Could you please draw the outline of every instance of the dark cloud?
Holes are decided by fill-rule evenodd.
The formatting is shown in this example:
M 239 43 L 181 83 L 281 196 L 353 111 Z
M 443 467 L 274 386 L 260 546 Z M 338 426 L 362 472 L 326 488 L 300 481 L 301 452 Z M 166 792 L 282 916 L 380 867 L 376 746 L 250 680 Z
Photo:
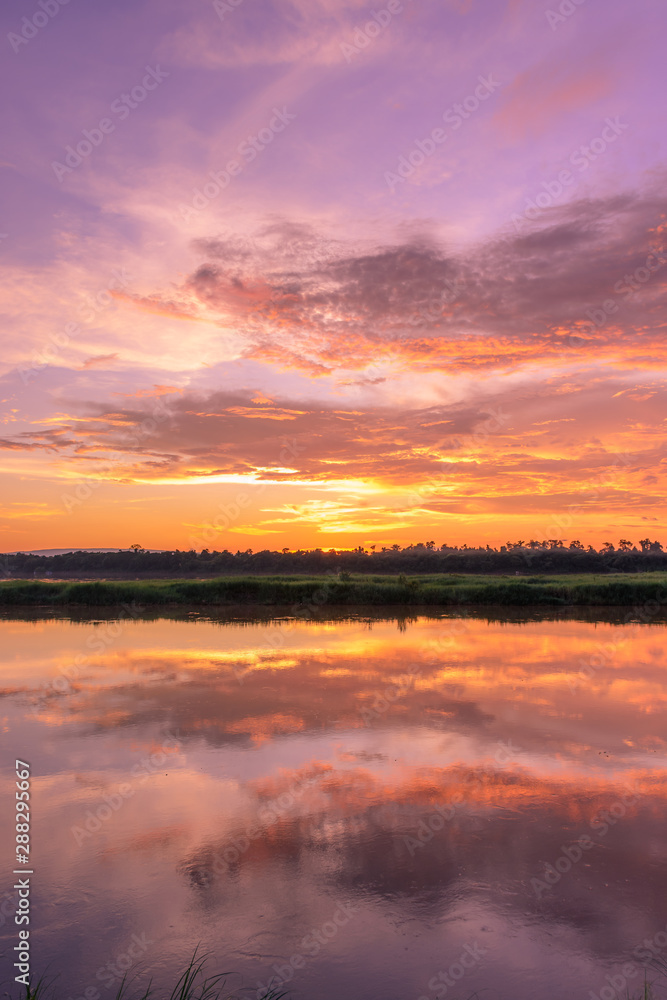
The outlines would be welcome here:
M 248 239 L 237 237 L 200 240 L 194 246 L 205 259 L 182 286 L 183 300 L 218 316 L 247 337 L 246 356 L 319 374 L 363 367 L 383 356 L 433 370 L 505 369 L 538 362 L 569 362 L 581 355 L 597 358 L 622 351 L 627 360 L 646 366 L 664 358 L 663 314 L 667 299 L 667 266 L 653 256 L 650 275 L 645 269 L 648 254 L 663 247 L 667 199 L 648 193 L 582 200 L 543 211 L 534 223 L 524 218 L 504 234 L 468 250 L 445 250 L 427 235 L 413 236 L 405 244 L 361 249 L 325 239 L 305 225 L 276 219 Z M 599 311 L 605 301 L 616 307 L 600 319 Z
M 665 462 L 664 428 L 667 417 L 667 393 L 662 380 L 666 267 L 643 272 L 648 251 L 662 245 L 667 207 L 657 196 L 630 195 L 554 208 L 539 221 L 466 252 L 443 251 L 426 232 L 401 246 L 359 250 L 324 241 L 306 226 L 273 219 L 251 239 L 238 237 L 198 241 L 203 260 L 177 293 L 145 299 L 158 309 L 179 310 L 218 314 L 247 337 L 246 354 L 280 366 L 339 373 L 339 386 L 381 387 L 374 403 L 260 394 L 239 389 L 198 394 L 166 390 L 158 397 L 128 397 L 119 404 L 58 401 L 70 411 L 60 422 L 0 440 L 0 447 L 15 451 L 46 449 L 93 473 L 104 461 L 107 476 L 120 480 L 174 478 L 194 480 L 241 475 L 284 482 L 364 480 L 408 490 L 415 484 L 432 484 L 418 499 L 431 510 L 499 509 L 503 504 L 538 509 L 545 498 L 574 497 L 593 482 L 597 499 L 610 509 L 660 504 L 661 472 Z M 533 370 L 520 381 L 488 380 L 466 389 L 466 402 L 419 404 L 395 403 L 391 396 L 391 377 L 375 362 L 397 358 L 409 379 L 422 371 L 501 373 L 523 365 Z M 596 328 L 585 312 L 617 304 Z M 578 348 L 569 340 L 572 329 L 581 333 Z

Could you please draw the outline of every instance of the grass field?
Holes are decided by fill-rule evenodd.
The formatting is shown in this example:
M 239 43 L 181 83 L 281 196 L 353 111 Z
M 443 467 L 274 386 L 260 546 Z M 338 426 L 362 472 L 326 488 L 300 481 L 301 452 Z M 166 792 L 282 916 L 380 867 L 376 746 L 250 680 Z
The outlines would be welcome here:
M 455 606 L 466 605 L 583 607 L 631 607 L 648 604 L 650 617 L 667 610 L 667 573 L 512 577 L 460 575 L 433 575 L 408 577 L 366 576 L 318 576 L 226 577 L 209 580 L 106 581 L 54 582 L 12 580 L 0 582 L 0 607 L 117 606 L 134 602 L 141 607 L 254 605 L 265 606 L 297 604 L 315 609 L 325 606 Z

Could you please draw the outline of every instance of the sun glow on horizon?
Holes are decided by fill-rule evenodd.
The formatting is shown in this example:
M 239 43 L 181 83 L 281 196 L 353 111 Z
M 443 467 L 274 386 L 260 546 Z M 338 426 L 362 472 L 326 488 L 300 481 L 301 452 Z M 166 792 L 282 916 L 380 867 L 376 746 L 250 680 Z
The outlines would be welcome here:
M 664 111 L 652 80 L 663 73 L 658 11 L 651 0 L 638 0 L 657 30 L 641 32 L 638 9 L 610 0 L 600 36 L 593 7 L 578 8 L 556 31 L 542 9 L 529 16 L 531 0 L 417 6 L 349 60 L 341 47 L 358 29 L 359 0 L 301 4 L 297 28 L 288 0 L 271 0 L 272 40 L 256 29 L 257 11 L 244 6 L 226 19 L 178 0 L 157 16 L 140 0 L 132 16 L 132 35 L 144 59 L 164 68 L 164 81 L 120 121 L 106 98 L 129 87 L 125 65 L 117 59 L 129 29 L 123 4 L 94 11 L 96 31 L 85 35 L 86 64 L 80 58 L 84 21 L 60 22 L 0 67 L 7 92 L 24 94 L 21 109 L 12 108 L 6 136 L 17 155 L 2 167 L 7 198 L 0 247 L 8 278 L 0 294 L 6 345 L 0 376 L 2 404 L 0 550 L 127 544 L 135 537 L 154 548 L 187 547 L 192 525 L 224 524 L 215 544 L 232 546 L 243 534 L 275 547 L 415 543 L 426 538 L 466 545 L 503 544 L 507 538 L 558 536 L 590 543 L 660 534 L 667 528 L 666 388 L 667 214 L 665 155 L 654 134 Z M 114 127 L 87 155 L 83 132 L 107 114 Z

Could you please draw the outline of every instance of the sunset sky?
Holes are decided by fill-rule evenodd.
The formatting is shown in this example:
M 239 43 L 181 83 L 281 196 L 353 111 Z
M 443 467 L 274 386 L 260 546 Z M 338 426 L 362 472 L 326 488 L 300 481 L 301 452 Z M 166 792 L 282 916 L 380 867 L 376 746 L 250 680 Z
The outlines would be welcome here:
M 437 0 L 189 0 L 7 0 L 2 9 L 0 74 L 6 107 L 2 133 L 0 235 L 2 333 L 0 475 L 0 551 L 73 547 L 230 548 L 343 548 L 422 541 L 499 545 L 510 539 L 557 537 L 591 543 L 665 537 L 667 222 L 664 48 L 667 8 L 658 0 Z

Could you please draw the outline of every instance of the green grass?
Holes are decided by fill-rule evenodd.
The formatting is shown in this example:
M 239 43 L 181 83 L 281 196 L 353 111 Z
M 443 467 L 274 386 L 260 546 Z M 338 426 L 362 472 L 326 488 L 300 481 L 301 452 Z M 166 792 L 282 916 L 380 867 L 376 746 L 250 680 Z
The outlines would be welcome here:
M 667 573 L 653 573 L 515 577 L 509 576 L 444 575 L 387 576 L 353 575 L 350 579 L 322 576 L 221 577 L 209 580 L 184 580 L 46 582 L 14 580 L 0 582 L 0 608 L 28 606 L 53 607 L 59 606 L 114 607 L 135 602 L 142 607 L 255 605 L 264 606 L 297 604 L 315 609 L 324 606 L 450 606 L 471 605 L 519 606 L 631 606 L 656 600 L 663 609 L 667 608 Z
M 229 973 L 225 973 L 209 976 L 205 973 L 206 955 L 199 956 L 197 947 L 187 967 L 168 994 L 161 991 L 159 996 L 154 989 L 150 980 L 145 986 L 131 987 L 138 977 L 123 977 L 113 1000 L 248 1000 L 256 995 L 256 990 L 247 987 L 239 992 L 229 992 L 225 986 Z M 58 1000 L 65 994 L 55 990 L 55 982 L 48 983 L 43 976 L 34 987 L 27 987 L 25 993 L 21 995 L 20 1000 Z M 279 988 L 270 988 L 263 995 L 261 1000 L 280 1000 L 288 995 Z M 72 993 L 68 987 L 64 993 Z

